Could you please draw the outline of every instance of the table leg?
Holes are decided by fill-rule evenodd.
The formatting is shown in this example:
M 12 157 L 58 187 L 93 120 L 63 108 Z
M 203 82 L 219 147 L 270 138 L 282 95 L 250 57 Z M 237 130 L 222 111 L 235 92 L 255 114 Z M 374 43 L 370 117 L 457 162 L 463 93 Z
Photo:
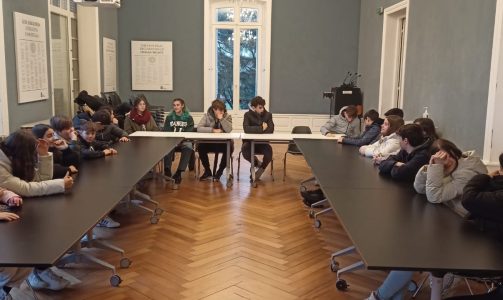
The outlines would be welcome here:
M 231 170 L 230 172 L 231 164 L 231 152 L 230 154 L 231 148 L 231 140 L 227 140 L 226 143 L 226 149 L 227 147 L 226 156 L 227 164 L 226 169 L 227 187 L 231 187 L 233 183 L 233 179 L 231 176 Z
M 255 159 L 254 161 L 255 144 L 254 140 L 252 140 L 250 141 L 251 147 L 251 157 L 250 161 L 251 167 L 251 171 L 252 185 L 253 187 L 257 187 L 257 184 L 255 174 L 255 169 L 254 165 Z

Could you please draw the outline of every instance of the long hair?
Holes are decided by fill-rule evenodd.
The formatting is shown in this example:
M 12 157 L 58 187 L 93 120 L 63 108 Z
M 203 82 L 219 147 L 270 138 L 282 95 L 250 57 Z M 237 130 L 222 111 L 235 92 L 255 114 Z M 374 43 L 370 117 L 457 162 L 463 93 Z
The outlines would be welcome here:
M 384 136 L 388 136 L 398 131 L 399 128 L 403 125 L 404 125 L 404 120 L 400 117 L 396 115 L 390 115 L 385 118 L 386 119 L 387 119 L 389 124 L 390 124 L 388 131 L 388 132 L 385 133 Z
M 0 148 L 11 161 L 13 175 L 25 181 L 29 182 L 33 180 L 35 176 L 35 169 L 37 161 L 37 152 L 36 154 L 37 141 L 35 137 L 32 133 L 23 130 L 19 130 L 9 135 L 0 145 Z
M 427 118 L 418 118 L 414 120 L 414 123 L 420 125 L 423 130 L 425 137 L 434 140 L 438 139 L 439 137 L 436 131 L 434 123 L 431 119 Z

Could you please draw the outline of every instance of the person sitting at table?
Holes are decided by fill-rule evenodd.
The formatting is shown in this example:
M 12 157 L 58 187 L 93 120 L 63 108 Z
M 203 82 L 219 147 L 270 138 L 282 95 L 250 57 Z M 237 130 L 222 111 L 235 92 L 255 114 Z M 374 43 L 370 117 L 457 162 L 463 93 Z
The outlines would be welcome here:
M 432 143 L 438 139 L 439 139 L 439 135 L 436 131 L 434 123 L 432 119 L 428 118 L 416 118 L 413 123 L 416 124 L 420 125 L 423 131 L 425 138 L 429 139 Z
M 76 164 L 80 164 L 80 158 L 79 153 L 73 151 L 68 145 L 64 139 L 56 138 L 54 131 L 49 125 L 41 124 L 37 124 L 32 128 L 32 132 L 37 139 L 43 139 L 49 143 L 49 152 L 53 152 L 53 179 L 60 178 L 64 178 L 68 171 L 71 174 L 78 172 L 77 165 L 71 164 L 76 162 L 69 162 L 63 159 L 64 158 L 72 157 L 77 158 Z
M 172 132 L 192 132 L 194 128 L 194 121 L 186 105 L 184 100 L 180 98 L 177 98 L 172 101 L 172 111 L 166 116 L 163 131 Z M 191 142 L 183 141 L 165 156 L 164 161 L 164 172 L 166 176 L 171 177 L 171 169 L 173 158 L 175 151 L 181 151 L 181 157 L 176 171 L 172 178 L 177 185 L 181 183 L 182 179 L 182 173 L 186 170 L 193 152 L 193 147 Z
M 128 133 L 112 123 L 113 116 L 105 109 L 99 109 L 92 117 L 93 122 L 97 123 L 96 140 L 96 144 L 101 143 L 108 145 L 112 144 L 118 141 L 123 142 L 129 142 Z
M 76 144 L 75 143 L 72 149 L 79 152 L 82 159 L 94 159 L 117 154 L 117 151 L 103 143 L 96 143 L 97 124 L 91 121 L 89 121 L 83 124 L 82 124 L 78 131 L 78 140 Z
M 96 143 L 97 124 L 91 121 L 88 121 L 80 126 L 78 133 L 78 142 L 73 146 L 75 151 L 79 151 L 82 158 L 86 160 L 93 159 L 102 158 L 106 156 L 116 155 L 118 151 L 114 149 L 103 143 Z M 120 223 L 114 220 L 108 215 L 98 222 L 97 226 L 100 227 L 112 228 L 116 228 L 120 227 Z
M 363 133 L 356 137 L 348 137 L 342 136 L 338 138 L 338 142 L 344 144 L 358 146 L 368 145 L 378 137 L 380 133 L 381 127 L 378 121 L 379 119 L 379 114 L 376 110 L 372 109 L 365 113 L 363 117 L 364 121 L 365 129 Z
M 204 172 L 200 179 L 201 181 L 210 179 L 219 180 L 223 172 L 227 165 L 227 161 L 226 157 L 227 153 L 227 144 L 211 143 L 200 143 L 198 147 L 199 156 L 204 168 Z M 217 99 L 212 102 L 211 106 L 204 115 L 198 124 L 197 128 L 197 132 L 210 133 L 230 133 L 232 130 L 232 116 L 228 114 L 225 105 L 222 101 Z M 209 152 L 222 153 L 222 158 L 218 169 L 216 173 L 212 174 L 210 167 L 208 155 Z M 231 154 L 233 151 L 233 145 L 231 145 Z
M 483 174 L 487 174 L 487 168 L 480 159 L 474 155 L 473 151 L 464 153 L 453 143 L 444 139 L 437 139 L 432 147 L 438 151 L 429 159 L 429 164 L 424 166 L 417 172 L 414 183 L 415 191 L 421 194 L 426 194 L 428 201 L 432 203 L 443 203 L 462 216 L 466 216 L 468 212 L 461 204 L 461 198 L 465 185 L 476 175 Z
M 400 149 L 400 139 L 396 132 L 400 127 L 404 125 L 403 119 L 398 116 L 391 115 L 386 117 L 385 118 L 383 123 L 381 126 L 380 131 L 381 137 L 375 142 L 369 145 L 364 145 L 359 148 L 359 152 L 363 155 L 369 157 L 373 157 L 375 163 L 378 164 L 383 160 L 387 159 L 391 155 L 397 154 Z
M 0 187 L 7 189 L 23 197 L 30 197 L 47 195 L 61 193 L 71 189 L 73 185 L 73 181 L 72 177 L 67 175 L 62 179 L 53 179 L 52 155 L 49 151 L 49 143 L 42 139 L 37 140 L 33 134 L 22 130 L 18 130 L 7 137 L 6 140 L 0 143 Z M 42 269 L 35 268 L 28 278 L 33 288 L 47 288 L 53 290 L 59 290 L 65 288 L 69 282 L 55 274 L 50 268 Z
M 503 153 L 500 153 L 499 160 L 500 165 L 499 170 L 494 171 L 489 174 L 479 174 L 474 176 L 466 185 L 463 192 L 462 201 L 462 205 L 470 214 L 471 218 L 481 219 L 499 223 L 503 223 Z
M 469 180 L 480 174 L 487 174 L 487 169 L 480 159 L 474 156 L 472 152 L 467 152 L 463 153 L 454 143 L 444 139 L 438 139 L 433 146 L 438 151 L 430 157 L 429 164 L 424 166 L 417 172 L 414 183 L 415 191 L 421 194 L 425 194 L 428 201 L 432 203 L 443 203 L 452 209 L 461 216 L 465 216 L 467 211 L 461 206 L 461 198 L 463 193 L 463 189 Z M 414 273 L 413 271 L 392 271 L 388 276 L 380 287 L 367 298 L 372 300 L 377 299 L 381 300 L 392 299 L 402 299 Z M 445 274 L 443 281 L 442 293 L 445 294 L 452 284 L 453 280 L 452 274 Z
M 133 107 L 130 112 L 125 118 L 124 125 L 124 129 L 129 135 L 136 131 L 159 131 L 159 128 L 156 123 L 151 113 L 148 109 L 148 103 L 146 97 L 143 95 L 139 95 L 134 97 L 133 103 Z
M 274 126 L 272 114 L 265 109 L 265 100 L 259 96 L 255 96 L 250 103 L 250 109 L 244 114 L 243 127 L 245 133 L 255 134 L 272 133 L 274 132 Z M 255 155 L 254 158 L 253 167 L 257 168 L 255 175 L 255 179 L 258 180 L 264 172 L 267 167 L 272 160 L 273 156 L 273 151 L 270 144 L 261 144 L 263 143 L 254 145 L 254 153 L 263 155 L 263 159 L 262 163 Z M 243 142 L 241 150 L 244 158 L 251 163 L 251 145 L 250 141 L 243 140 Z
M 360 133 L 360 121 L 357 117 L 357 108 L 353 105 L 351 105 L 342 107 L 338 115 L 335 115 L 331 118 L 320 128 L 320 132 L 324 135 L 329 136 L 333 136 L 336 134 L 343 134 L 349 137 L 357 137 Z
M 398 108 L 392 108 L 390 109 L 384 113 L 384 116 L 392 116 L 390 115 L 398 116 L 403 119 L 404 117 L 404 113 L 402 109 Z
M 72 121 L 69 117 L 61 115 L 55 115 L 50 120 L 50 127 L 54 130 L 54 134 L 53 138 L 56 140 L 60 140 L 70 147 L 74 143 L 77 141 L 77 137 Z M 62 155 L 61 159 L 62 165 L 68 166 L 71 165 L 78 167 L 80 163 L 80 158 L 78 154 L 72 151 L 62 151 Z
M 430 144 L 423 136 L 422 128 L 416 124 L 407 124 L 402 126 L 398 129 L 397 134 L 400 138 L 399 140 L 401 150 L 395 155 L 390 156 L 379 164 L 379 174 L 390 175 L 393 179 L 413 182 L 417 172 L 421 167 L 429 162 L 431 154 L 429 149 Z

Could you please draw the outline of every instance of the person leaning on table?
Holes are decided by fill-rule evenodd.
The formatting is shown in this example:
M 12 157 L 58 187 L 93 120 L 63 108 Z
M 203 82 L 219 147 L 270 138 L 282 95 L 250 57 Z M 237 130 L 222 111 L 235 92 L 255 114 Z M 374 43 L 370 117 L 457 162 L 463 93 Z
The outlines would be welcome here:
M 335 115 L 320 128 L 320 131 L 323 135 L 332 136 L 335 134 L 343 134 L 349 137 L 357 137 L 360 133 L 360 121 L 357 117 L 357 110 L 354 105 L 351 105 L 342 107 L 338 115 Z

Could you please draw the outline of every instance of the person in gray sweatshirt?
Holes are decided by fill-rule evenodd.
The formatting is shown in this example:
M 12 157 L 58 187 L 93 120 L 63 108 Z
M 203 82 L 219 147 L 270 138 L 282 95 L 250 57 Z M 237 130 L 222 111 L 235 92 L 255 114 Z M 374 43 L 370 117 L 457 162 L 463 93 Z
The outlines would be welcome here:
M 226 144 L 218 143 L 202 143 L 198 145 L 199 157 L 204 168 L 204 172 L 200 179 L 201 181 L 213 178 L 213 180 L 219 180 L 223 172 L 227 165 L 227 160 L 225 159 L 227 150 Z M 207 111 L 198 124 L 197 128 L 197 132 L 212 133 L 230 133 L 232 130 L 232 116 L 228 114 L 225 105 L 222 101 L 217 99 L 213 101 L 211 106 Z M 208 152 L 223 153 L 222 158 L 218 169 L 215 174 L 212 174 L 209 163 Z M 232 144 L 230 152 L 233 153 L 233 146 Z
M 358 137 L 360 134 L 360 121 L 357 117 L 357 110 L 354 105 L 351 105 L 342 107 L 338 115 L 335 115 L 320 128 L 320 132 L 324 135 L 343 134 L 348 137 Z

